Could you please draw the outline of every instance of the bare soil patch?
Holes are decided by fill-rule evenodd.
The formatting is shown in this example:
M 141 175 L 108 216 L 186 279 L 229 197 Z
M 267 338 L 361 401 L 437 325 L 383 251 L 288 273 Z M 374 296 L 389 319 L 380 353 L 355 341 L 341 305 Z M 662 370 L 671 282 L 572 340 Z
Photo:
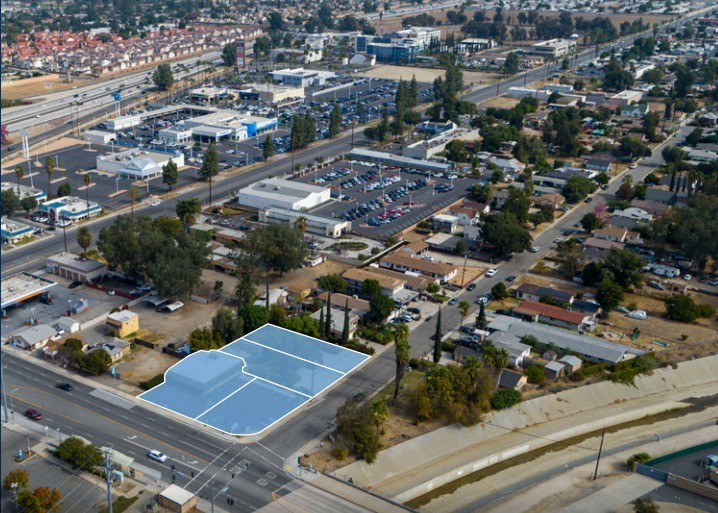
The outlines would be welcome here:
M 21 99 L 32 98 L 33 102 L 41 101 L 42 97 L 36 98 L 33 97 L 70 89 L 74 87 L 89 85 L 100 80 L 87 77 L 74 77 L 71 83 L 66 82 L 66 77 L 55 74 L 22 79 L 12 82 L 2 84 L 2 96 L 8 99 Z
M 382 78 L 394 80 L 409 80 L 415 75 L 417 82 L 428 83 L 432 83 L 436 77 L 444 77 L 446 70 L 439 68 L 428 68 L 408 66 L 378 65 L 370 69 L 356 74 L 364 76 L 376 78 Z M 473 84 L 474 86 L 482 83 L 489 82 L 498 76 L 494 73 L 476 71 L 463 71 L 463 78 L 464 84 L 468 85 Z
M 507 109 L 511 109 L 517 105 L 521 100 L 517 98 L 510 98 L 503 96 L 498 96 L 481 103 L 482 106 L 488 108 L 492 107 L 497 108 Z

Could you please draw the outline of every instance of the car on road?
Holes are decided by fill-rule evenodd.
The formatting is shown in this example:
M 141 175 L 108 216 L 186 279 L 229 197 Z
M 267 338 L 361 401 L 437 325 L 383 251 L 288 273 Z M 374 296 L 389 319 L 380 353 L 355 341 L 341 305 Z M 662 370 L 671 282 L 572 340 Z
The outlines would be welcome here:
M 431 314 L 425 317 L 425 321 L 429 321 L 433 318 L 433 314 Z
M 486 271 L 485 276 L 488 277 L 492 277 L 496 275 L 497 273 L 497 269 L 493 268 Z
M 34 409 L 28 409 L 24 414 L 26 417 L 36 421 L 38 421 L 42 420 L 43 416 L 40 412 Z
M 467 286 L 467 291 L 473 291 L 476 287 L 476 283 L 472 283 Z
M 156 200 L 151 202 L 151 206 L 154 207 L 159 206 L 161 202 L 158 200 Z
M 67 383 L 58 383 L 57 385 L 56 383 L 56 388 L 69 392 L 73 390 L 73 386 L 71 384 Z
M 593 197 L 588 197 L 583 201 L 586 203 L 591 203 L 593 201 Z
M 516 276 L 515 275 L 511 275 L 504 279 L 508 282 L 512 282 L 516 280 Z
M 450 305 L 452 306 L 458 303 L 459 301 L 459 297 L 453 297 L 448 301 L 448 305 Z
M 148 454 L 149 458 L 159 462 L 166 462 L 168 458 L 168 457 L 161 452 L 156 450 L 150 450 Z
M 485 304 L 489 302 L 490 298 L 487 296 L 482 296 L 478 298 L 476 302 L 478 304 Z
M 637 164 L 631 164 L 629 167 L 629 169 L 635 169 L 637 168 Z
M 530 252 L 535 253 L 539 252 L 540 248 L 539 246 L 532 246 L 529 250 Z

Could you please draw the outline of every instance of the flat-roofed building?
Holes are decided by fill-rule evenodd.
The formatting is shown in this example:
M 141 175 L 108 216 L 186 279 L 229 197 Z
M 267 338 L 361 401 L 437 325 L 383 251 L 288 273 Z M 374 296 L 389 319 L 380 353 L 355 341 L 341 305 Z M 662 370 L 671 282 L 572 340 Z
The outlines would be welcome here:
M 530 54 L 537 55 L 548 58 L 555 58 L 563 56 L 575 50 L 576 48 L 576 43 L 574 40 L 566 39 L 553 39 L 544 41 L 531 45 L 528 52 Z
M 289 210 L 311 209 L 329 201 L 331 197 L 331 192 L 329 188 L 312 185 L 294 181 L 277 178 L 268 178 L 254 183 L 240 190 L 238 197 L 238 203 L 243 206 L 259 209 L 278 208 Z
M 272 78 L 276 81 L 289 86 L 306 87 L 312 85 L 321 85 L 325 84 L 327 80 L 335 78 L 336 74 L 332 72 L 316 70 L 307 70 L 303 68 L 287 69 L 277 70 L 272 72 Z
M 106 271 L 106 266 L 101 262 L 89 259 L 83 259 L 79 256 L 71 253 L 62 253 L 51 256 L 46 259 L 46 269 L 53 274 L 75 281 L 76 280 L 87 282 L 92 281 L 100 277 Z
M 8 190 L 12 190 L 21 201 L 27 197 L 34 197 L 38 203 L 44 202 L 47 198 L 47 194 L 44 190 L 33 187 L 30 187 L 20 184 L 8 182 L 3 182 L 0 186 L 2 191 Z M 26 178 L 29 175 L 25 175 Z
M 5 243 L 13 244 L 26 238 L 31 237 L 35 229 L 34 227 L 18 221 L 2 218 L 0 232 L 2 236 L 2 242 Z
M 305 98 L 305 91 L 303 86 L 296 86 L 269 84 L 259 84 L 255 83 L 242 85 L 238 91 L 239 99 L 243 101 L 256 102 L 260 102 L 269 105 L 276 105 L 280 104 L 285 105 L 293 100 Z
M 106 324 L 110 335 L 122 338 L 130 334 L 139 331 L 139 316 L 137 313 L 126 310 L 125 310 L 109 314 L 106 319 Z
M 640 91 L 630 90 L 625 90 L 609 98 L 607 102 L 610 105 L 618 107 L 623 107 L 631 104 L 640 102 L 643 98 L 644 93 Z
M 409 271 L 429 276 L 444 282 L 448 282 L 458 274 L 458 267 L 448 263 L 428 261 L 421 258 L 412 258 L 411 256 L 399 253 L 390 254 L 382 258 L 379 263 L 380 267 L 386 268 L 401 272 Z
M 42 277 L 33 275 L 29 273 L 18 273 L 2 279 L 1 285 L 1 308 L 5 309 L 23 302 L 41 294 L 57 284 L 57 283 Z
M 203 141 L 218 141 L 226 139 L 235 140 L 243 140 L 254 137 L 266 131 L 274 128 L 277 124 L 277 118 L 268 118 L 250 115 L 230 110 L 217 110 L 207 114 L 190 119 L 184 121 L 184 128 L 192 130 L 193 138 Z
M 351 230 L 351 222 L 340 218 L 330 218 L 317 215 L 309 214 L 305 212 L 274 207 L 265 209 L 259 211 L 258 220 L 264 223 L 285 223 L 296 225 L 298 219 L 303 218 L 306 222 L 306 231 L 328 237 L 337 238 L 350 232 Z
M 102 207 L 97 203 L 76 197 L 67 196 L 58 198 L 42 203 L 39 207 L 39 211 L 46 213 L 53 220 L 63 219 L 75 222 L 93 217 L 101 213 Z
M 162 169 L 171 159 L 179 168 L 185 165 L 184 158 L 184 154 L 177 152 L 166 152 L 154 151 L 143 149 L 133 148 L 124 151 L 110 154 L 100 155 L 96 156 L 96 165 L 97 169 L 132 179 L 145 179 L 158 177 L 162 175 Z

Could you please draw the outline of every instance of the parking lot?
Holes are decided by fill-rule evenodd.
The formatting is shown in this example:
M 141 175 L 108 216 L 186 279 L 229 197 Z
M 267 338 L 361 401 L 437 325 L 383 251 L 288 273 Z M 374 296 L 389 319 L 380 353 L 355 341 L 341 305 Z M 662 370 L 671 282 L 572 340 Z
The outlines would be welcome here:
M 352 230 L 366 236 L 384 238 L 397 233 L 417 223 L 431 213 L 447 206 L 466 194 L 466 189 L 477 182 L 472 178 L 461 178 L 455 175 L 381 166 L 371 163 L 341 162 L 298 178 L 304 182 L 332 188 L 333 201 L 329 204 L 319 207 L 313 213 L 327 217 L 340 218 L 352 221 Z

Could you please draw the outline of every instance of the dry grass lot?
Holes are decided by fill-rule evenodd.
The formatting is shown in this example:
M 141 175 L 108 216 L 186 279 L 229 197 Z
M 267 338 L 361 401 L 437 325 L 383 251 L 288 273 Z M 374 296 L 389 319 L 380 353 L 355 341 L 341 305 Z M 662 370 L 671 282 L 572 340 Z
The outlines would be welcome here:
M 100 79 L 84 78 L 73 78 L 72 83 L 66 83 L 66 77 L 54 74 L 44 76 L 21 79 L 10 83 L 3 83 L 2 88 L 2 97 L 8 99 L 17 99 L 32 98 L 34 102 L 41 101 L 41 96 L 55 92 L 64 91 L 75 87 L 79 87 L 98 82 Z
M 397 80 L 401 79 L 406 80 L 411 80 L 412 76 L 416 76 L 417 82 L 428 83 L 432 83 L 436 77 L 444 77 L 445 73 L 445 69 L 438 69 L 417 67 L 385 65 L 381 64 L 368 70 L 358 73 L 356 75 L 378 78 Z M 465 85 L 473 84 L 477 85 L 481 83 L 489 82 L 496 78 L 497 74 L 477 71 L 463 71 L 463 80 Z

